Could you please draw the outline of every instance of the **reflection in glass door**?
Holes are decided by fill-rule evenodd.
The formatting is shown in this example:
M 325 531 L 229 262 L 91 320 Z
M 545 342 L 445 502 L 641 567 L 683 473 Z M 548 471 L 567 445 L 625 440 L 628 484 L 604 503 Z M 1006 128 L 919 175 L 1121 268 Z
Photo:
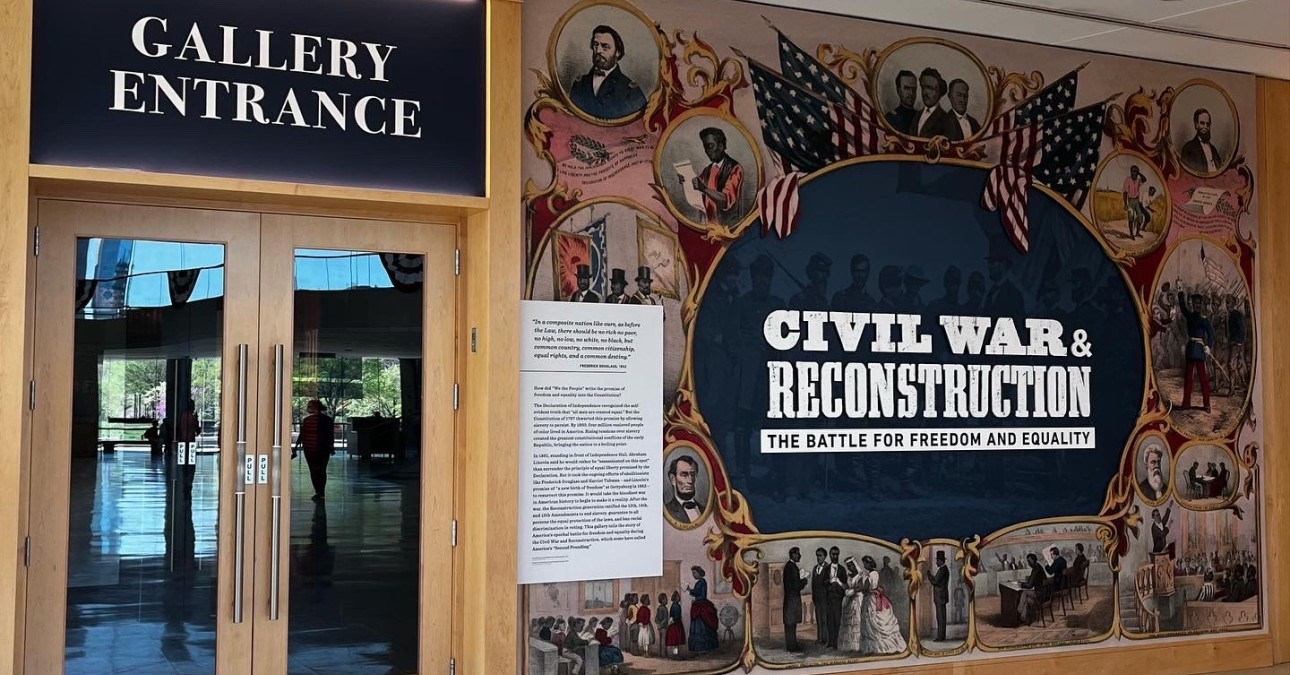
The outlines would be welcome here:
M 73 382 L 65 652 L 67 673 L 167 672 L 214 672 L 216 618 L 221 404 L 224 250 L 222 245 L 98 238 L 79 238 L 72 364 Z
M 368 672 L 396 674 L 416 672 L 418 653 L 422 373 L 423 256 L 384 254 L 345 250 L 297 249 L 294 254 L 294 329 L 291 404 L 292 444 L 289 478 L 291 498 L 288 673 L 304 675 Z
M 238 422 L 245 419 L 246 343 L 254 337 L 254 323 L 234 318 L 257 313 L 247 280 L 232 281 L 233 274 L 253 275 L 256 264 L 255 219 L 241 214 L 41 201 L 38 207 L 43 243 L 37 267 L 36 405 L 32 433 L 30 543 L 24 657 L 26 673 L 112 674 L 246 672 L 249 624 L 235 625 L 235 599 L 244 585 L 234 560 L 234 503 L 242 500 L 233 481 Z M 167 233 L 189 229 L 175 224 L 212 226 L 206 242 L 167 240 Z

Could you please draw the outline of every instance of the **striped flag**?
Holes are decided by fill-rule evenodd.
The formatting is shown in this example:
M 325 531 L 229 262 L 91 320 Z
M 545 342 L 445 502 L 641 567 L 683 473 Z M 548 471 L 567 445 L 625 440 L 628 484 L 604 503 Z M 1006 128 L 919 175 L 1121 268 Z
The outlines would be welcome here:
M 591 278 L 590 289 L 602 297 L 605 295 L 605 272 L 607 268 L 607 245 L 605 228 L 608 215 L 593 220 L 589 225 L 578 232 L 589 236 L 590 241 L 589 252 L 589 265 L 591 269 Z
M 804 174 L 794 171 L 772 179 L 759 191 L 757 201 L 762 223 L 762 237 L 772 230 L 782 239 L 790 235 L 799 223 L 800 215 L 799 180 Z
M 1212 258 L 1206 257 L 1203 245 L 1200 251 L 1200 257 L 1207 279 L 1213 284 L 1221 289 L 1225 289 L 1228 285 L 1227 275 L 1220 264 Z
M 1033 123 L 1005 132 L 1002 138 L 1001 162 L 990 170 L 982 197 L 982 206 L 991 211 L 999 211 L 1005 233 L 1014 246 L 1024 254 L 1029 249 L 1029 233 L 1027 211 L 1029 191 L 1043 124 Z
M 831 137 L 841 159 L 878 153 L 881 133 L 876 110 L 865 92 L 854 89 L 822 63 L 776 29 L 778 35 L 781 71 L 789 80 L 815 94 L 827 99 L 829 103 L 829 117 L 833 128 Z

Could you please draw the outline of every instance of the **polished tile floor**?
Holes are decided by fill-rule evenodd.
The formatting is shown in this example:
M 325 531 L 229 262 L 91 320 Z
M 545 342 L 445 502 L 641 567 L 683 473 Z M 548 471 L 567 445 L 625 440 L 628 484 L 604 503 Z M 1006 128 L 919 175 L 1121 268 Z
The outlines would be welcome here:
M 164 461 L 151 458 L 147 452 L 123 450 L 114 454 L 76 459 L 73 464 L 65 672 L 72 674 L 188 675 L 214 672 L 216 623 L 216 524 L 219 492 L 214 472 L 216 454 L 201 454 L 189 498 L 185 496 L 183 473 L 173 482 Z M 338 452 L 329 465 L 325 501 L 314 503 L 304 459 L 292 461 L 291 537 L 284 554 L 289 555 L 289 674 L 294 675 L 392 675 L 414 671 L 416 661 L 419 525 L 419 484 L 415 472 L 374 468 Z

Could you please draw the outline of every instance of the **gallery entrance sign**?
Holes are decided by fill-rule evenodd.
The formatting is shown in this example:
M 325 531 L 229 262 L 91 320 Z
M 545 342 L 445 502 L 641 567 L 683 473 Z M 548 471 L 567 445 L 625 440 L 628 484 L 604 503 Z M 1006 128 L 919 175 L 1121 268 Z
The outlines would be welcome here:
M 483 194 L 484 136 L 484 2 L 436 0 L 411 3 L 381 0 L 375 2 L 278 0 L 268 2 L 195 0 L 84 4 L 61 0 L 40 0 L 35 8 L 31 159 L 34 163 L 115 168 L 464 194 Z

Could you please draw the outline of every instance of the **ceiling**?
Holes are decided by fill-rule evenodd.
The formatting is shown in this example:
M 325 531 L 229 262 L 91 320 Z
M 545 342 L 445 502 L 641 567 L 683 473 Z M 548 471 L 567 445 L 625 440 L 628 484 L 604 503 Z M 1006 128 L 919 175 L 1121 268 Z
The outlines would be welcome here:
M 1251 73 L 1290 80 L 1290 0 L 758 0 L 764 4 L 801 8 L 960 32 Z

